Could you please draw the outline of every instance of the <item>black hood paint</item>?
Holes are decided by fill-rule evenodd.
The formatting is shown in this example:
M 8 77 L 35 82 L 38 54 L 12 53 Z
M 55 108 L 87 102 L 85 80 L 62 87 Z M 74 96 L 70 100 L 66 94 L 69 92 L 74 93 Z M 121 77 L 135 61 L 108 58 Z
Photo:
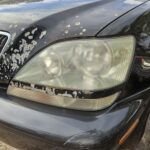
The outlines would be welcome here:
M 0 60 L 0 82 L 8 84 L 10 80 L 23 65 L 37 52 L 41 50 L 45 47 L 57 41 L 72 38 L 90 37 L 94 37 L 97 33 L 110 23 L 131 10 L 145 2 L 144 0 L 30 0 L 26 1 L 14 0 L 0 0 L 0 30 L 9 32 L 12 38 L 10 44 L 4 54 L 1 55 Z
M 20 27 L 21 28 L 26 28 L 34 23 L 36 24 L 41 23 L 44 27 L 49 28 L 54 31 L 54 30 L 58 30 L 59 34 L 62 31 L 59 29 L 65 29 L 66 25 L 71 24 L 74 28 L 74 24 L 76 20 L 80 21 L 82 26 L 83 26 L 89 31 L 85 34 L 89 36 L 94 36 L 98 31 L 117 18 L 135 7 L 141 4 L 147 0 L 25 0 L 11 0 L 13 1 L 7 0 L 1 0 L 0 3 L 0 13 L 1 17 L 0 22 L 0 30 L 4 30 L 13 33 L 18 31 L 20 35 L 21 33 Z M 43 25 L 42 21 L 46 21 L 48 23 L 44 24 Z M 77 15 L 80 19 L 76 19 Z M 78 33 L 75 28 L 75 33 Z M 15 25 L 16 29 L 10 27 L 14 27 Z M 60 36 L 59 38 L 65 38 Z M 71 36 L 69 33 L 69 37 Z

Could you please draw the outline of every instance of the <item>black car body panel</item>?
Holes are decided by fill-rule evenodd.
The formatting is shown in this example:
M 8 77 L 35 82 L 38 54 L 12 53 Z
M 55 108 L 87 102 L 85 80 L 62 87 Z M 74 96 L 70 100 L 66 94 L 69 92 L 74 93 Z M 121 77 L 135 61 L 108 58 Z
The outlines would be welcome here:
M 150 16 L 150 4 L 148 1 L 132 0 L 104 0 L 98 1 L 82 0 L 38 1 L 34 0 L 27 3 L 26 1 L 18 1 L 12 5 L 10 1 L 0 1 L 0 12 L 1 16 L 0 25 L 0 30 L 8 32 L 12 35 L 12 39 L 8 48 L 0 57 L 0 107 L 0 121 L 1 123 L 0 128 L 1 140 L 14 146 L 21 149 L 40 149 L 63 150 L 88 149 L 93 150 L 102 149 L 107 150 L 119 148 L 118 142 L 134 121 L 138 118 L 140 119 L 140 125 L 145 125 L 147 117 L 149 113 L 149 90 L 149 71 L 148 73 L 141 69 L 138 71 L 136 64 L 141 65 L 139 57 L 148 56 L 149 52 L 149 27 L 145 28 L 145 24 L 150 27 L 149 22 L 145 17 Z M 84 112 L 52 107 L 27 101 L 19 98 L 8 96 L 6 92 L 9 82 L 28 60 L 32 59 L 35 54 L 54 43 L 70 39 L 94 37 L 98 38 L 118 36 L 122 36 L 124 35 L 132 35 L 137 39 L 135 58 L 131 74 L 129 77 L 128 81 L 116 103 L 106 110 L 94 112 Z M 142 116 L 146 116 L 143 121 Z
M 149 98 L 149 94 L 150 88 L 143 91 L 133 96 L 122 100 L 114 105 L 108 109 L 103 111 L 93 112 L 84 112 L 68 110 L 59 108 L 55 108 L 39 104 L 34 103 L 24 100 L 17 99 L 9 96 L 3 95 L 0 100 L 1 109 L 0 110 L 0 118 L 2 123 L 9 126 L 11 132 L 16 129 L 20 131 L 23 137 L 19 140 L 18 138 L 11 141 L 6 133 L 2 137 L 2 141 L 10 144 L 20 149 L 24 147 L 24 141 L 26 141 L 30 137 L 33 141 L 37 138 L 41 139 L 45 144 L 40 143 L 34 144 L 30 143 L 26 143 L 25 149 L 31 149 L 35 148 L 46 149 L 70 150 L 81 149 L 85 150 L 86 149 L 92 150 L 97 149 L 109 150 L 118 148 L 118 142 L 121 137 L 130 125 L 136 118 L 141 116 L 148 105 Z M 30 135 L 23 136 L 25 133 Z M 19 144 L 19 142 L 23 143 L 23 144 Z

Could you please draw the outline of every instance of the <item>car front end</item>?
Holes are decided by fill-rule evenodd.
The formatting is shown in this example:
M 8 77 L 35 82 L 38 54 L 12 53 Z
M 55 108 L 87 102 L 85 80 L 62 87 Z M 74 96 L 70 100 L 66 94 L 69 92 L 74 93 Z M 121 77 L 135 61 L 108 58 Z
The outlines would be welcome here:
M 0 12 L 1 16 L 0 25 L 0 39 L 1 43 L 0 64 L 0 136 L 0 140 L 7 144 L 19 149 L 70 150 L 82 149 L 91 150 L 99 149 L 106 150 L 115 150 L 132 144 L 133 149 L 141 138 L 143 134 L 149 113 L 149 94 L 150 90 L 149 85 L 150 72 L 149 53 L 149 22 L 147 21 L 150 17 L 150 4 L 148 1 L 136 0 L 96 0 L 92 1 L 88 0 L 77 0 L 73 1 L 63 0 L 53 1 L 49 0 L 41 1 L 29 1 L 16 2 L 4 1 L 0 1 Z

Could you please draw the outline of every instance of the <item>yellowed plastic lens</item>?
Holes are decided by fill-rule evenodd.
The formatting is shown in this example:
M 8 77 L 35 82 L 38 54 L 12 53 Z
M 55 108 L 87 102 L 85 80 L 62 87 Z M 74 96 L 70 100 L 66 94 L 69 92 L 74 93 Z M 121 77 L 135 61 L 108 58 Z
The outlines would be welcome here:
M 127 36 L 125 37 L 116 38 L 98 39 L 89 39 L 75 40 L 58 43 L 51 46 L 45 49 L 34 57 L 18 72 L 14 79 L 19 81 L 37 84 L 47 86 L 66 89 L 87 90 L 102 90 L 116 86 L 124 82 L 125 80 L 133 58 L 135 42 L 133 36 Z
M 69 97 L 57 96 L 51 96 L 41 91 L 34 91 L 21 88 L 14 87 L 10 86 L 8 89 L 7 93 L 10 95 L 16 96 L 22 98 L 33 101 L 49 105 L 66 108 L 79 110 L 88 111 L 94 111 L 103 109 L 113 104 L 113 103 L 116 99 L 119 94 L 120 93 L 116 93 L 110 96 L 104 97 L 105 98 L 91 99 L 77 99 Z

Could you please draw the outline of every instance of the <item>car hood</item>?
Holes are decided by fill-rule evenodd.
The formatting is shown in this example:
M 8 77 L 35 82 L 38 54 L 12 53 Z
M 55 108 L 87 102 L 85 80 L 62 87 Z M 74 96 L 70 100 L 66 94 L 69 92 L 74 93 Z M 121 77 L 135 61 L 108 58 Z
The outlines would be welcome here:
M 147 0 L 25 0 L 0 0 L 0 30 L 8 32 L 11 34 L 11 40 L 9 44 L 6 51 L 0 55 L 0 83 L 4 83 L 8 84 L 9 82 L 14 76 L 19 69 L 36 53 L 41 50 L 45 47 L 53 43 L 61 40 L 73 38 L 88 37 L 93 37 L 101 30 L 106 26 L 124 14 L 128 12 Z
M 0 30 L 5 30 L 10 32 L 13 33 L 14 31 L 17 32 L 17 30 L 12 28 L 11 27 L 15 26 L 17 29 L 24 28 L 38 21 L 43 21 L 43 19 L 47 17 L 47 21 L 51 20 L 50 21 L 48 25 L 51 27 L 52 24 L 55 24 L 55 29 L 59 31 L 57 26 L 64 26 L 64 27 L 69 24 L 71 25 L 73 23 L 77 20 L 79 22 L 88 30 L 87 35 L 91 35 L 91 36 L 95 35 L 98 31 L 104 27 L 109 23 L 125 13 L 141 4 L 147 0 L 11 0 L 13 1 L 7 0 L 1 0 L 0 3 L 0 13 L 1 17 L 0 24 Z M 78 16 L 78 19 L 74 18 Z M 54 28 L 51 28 L 53 30 L 54 32 Z

